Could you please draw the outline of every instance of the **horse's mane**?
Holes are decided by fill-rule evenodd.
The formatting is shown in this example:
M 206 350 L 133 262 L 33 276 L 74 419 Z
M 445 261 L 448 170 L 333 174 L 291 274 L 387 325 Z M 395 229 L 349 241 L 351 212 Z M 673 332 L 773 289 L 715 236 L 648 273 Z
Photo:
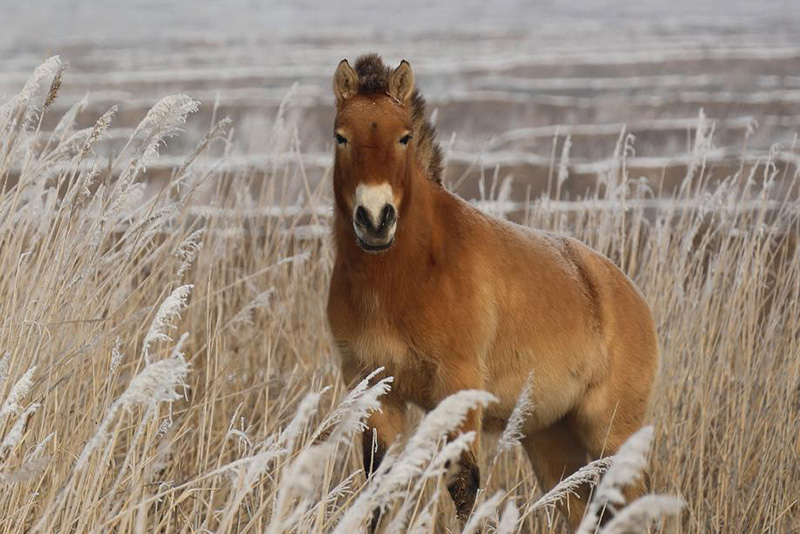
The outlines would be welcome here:
M 443 158 L 441 149 L 436 139 L 436 129 L 426 117 L 426 105 L 425 100 L 416 87 L 411 97 L 412 134 L 416 144 L 416 150 L 418 162 L 430 180 L 441 185 L 443 178 Z M 389 87 L 389 80 L 392 70 L 384 64 L 381 57 L 373 53 L 360 56 L 356 61 L 355 68 L 359 78 L 358 94 L 365 94 L 388 93 Z

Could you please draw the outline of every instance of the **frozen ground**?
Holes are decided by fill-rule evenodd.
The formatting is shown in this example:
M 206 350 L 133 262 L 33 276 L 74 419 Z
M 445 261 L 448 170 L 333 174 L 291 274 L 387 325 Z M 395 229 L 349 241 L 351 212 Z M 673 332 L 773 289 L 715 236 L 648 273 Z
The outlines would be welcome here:
M 441 137 L 451 150 L 447 178 L 464 196 L 477 197 L 480 174 L 514 175 L 513 193 L 519 200 L 543 190 L 552 176 L 553 159 L 559 160 L 567 133 L 570 137 L 570 175 L 565 192 L 574 198 L 592 187 L 617 143 L 624 125 L 635 137 L 635 156 L 629 159 L 633 177 L 644 176 L 668 189 L 684 177 L 700 108 L 715 122 L 715 151 L 709 156 L 720 178 L 739 169 L 741 164 L 755 164 L 774 144 L 781 146 L 780 162 L 795 168 L 794 132 L 800 131 L 800 14 L 794 1 L 770 1 L 588 2 L 424 2 L 264 2 L 248 0 L 208 3 L 198 2 L 120 1 L 88 2 L 47 0 L 32 2 L 0 2 L 0 95 L 13 95 L 42 58 L 56 53 L 71 64 L 58 104 L 62 111 L 91 91 L 90 104 L 81 121 L 87 126 L 114 103 L 122 106 L 106 145 L 107 151 L 118 149 L 150 106 L 165 94 L 184 92 L 202 102 L 201 111 L 191 121 L 192 134 L 172 142 L 164 154 L 185 152 L 216 115 L 235 119 L 237 151 L 225 165 L 256 167 L 274 164 L 277 147 L 271 134 L 279 105 L 289 96 L 288 124 L 295 126 L 312 184 L 321 180 L 330 159 L 330 127 L 333 115 L 329 79 L 339 59 L 377 50 L 393 63 L 407 57 L 436 114 Z M 165 175 L 172 162 L 165 158 L 160 167 Z M 59 113 L 54 113 L 44 127 L 52 128 Z M 153 180 L 159 180 L 159 167 L 151 170 Z M 744 134 L 757 126 L 745 145 Z

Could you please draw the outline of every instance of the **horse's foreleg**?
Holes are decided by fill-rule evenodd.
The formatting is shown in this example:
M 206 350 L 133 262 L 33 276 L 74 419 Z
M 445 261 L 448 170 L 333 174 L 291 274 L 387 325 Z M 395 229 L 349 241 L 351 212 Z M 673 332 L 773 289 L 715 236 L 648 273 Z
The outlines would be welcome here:
M 366 477 L 370 478 L 378 469 L 387 450 L 403 430 L 405 423 L 406 402 L 398 396 L 394 388 L 380 399 L 381 409 L 371 413 L 366 422 L 366 427 L 362 434 L 362 457 Z M 357 383 L 365 378 L 366 373 L 355 357 L 345 349 L 341 349 L 342 353 L 342 373 L 345 383 L 350 387 Z M 383 511 L 379 507 L 373 511 L 369 532 L 375 533 Z M 373 384 L 386 374 L 373 377 Z
M 448 489 L 454 503 L 457 517 L 463 528 L 473 509 L 480 484 L 480 472 L 477 462 L 481 422 L 481 410 L 473 409 L 468 412 L 466 419 L 457 429 L 448 436 L 449 440 L 455 439 L 458 435 L 470 432 L 476 432 L 475 439 L 470 443 L 470 448 L 462 453 L 457 470 L 448 483 Z M 453 358 L 440 368 L 441 377 L 438 382 L 441 389 L 438 393 L 441 399 L 462 390 L 475 389 L 483 389 L 483 382 L 479 372 L 479 367 L 468 360 Z
M 393 399 L 391 393 L 381 403 L 381 410 L 371 414 L 367 421 L 367 426 L 362 435 L 363 462 L 366 476 L 370 477 L 379 467 L 385 453 L 402 430 L 405 422 L 405 404 Z M 376 508 L 373 512 L 369 532 L 374 533 L 377 528 L 382 512 L 381 508 Z
M 463 528 L 473 509 L 480 484 L 480 472 L 477 462 L 477 445 L 478 435 L 467 450 L 463 452 L 459 461 L 458 468 L 447 487 L 455 506 L 457 518 Z M 450 436 L 451 440 L 460 433 L 464 433 L 472 431 L 479 432 L 479 424 L 480 416 L 477 410 L 471 410 L 465 422 L 460 428 L 458 433 Z

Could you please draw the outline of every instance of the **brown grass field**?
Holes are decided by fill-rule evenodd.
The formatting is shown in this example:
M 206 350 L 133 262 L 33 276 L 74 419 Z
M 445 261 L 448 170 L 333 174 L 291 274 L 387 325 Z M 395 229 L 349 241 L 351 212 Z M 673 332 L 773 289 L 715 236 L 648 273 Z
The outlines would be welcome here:
M 259 168 L 234 165 L 232 125 L 204 105 L 199 108 L 215 124 L 194 150 L 174 141 L 198 107 L 188 96 L 167 97 L 140 116 L 111 156 L 101 149 L 118 118 L 114 112 L 90 114 L 82 103 L 57 111 L 63 66 L 50 59 L 0 109 L 0 517 L 0 533 L 48 532 L 355 532 L 378 502 L 390 505 L 390 532 L 436 532 L 457 527 L 441 476 L 448 450 L 438 437 L 477 398 L 462 398 L 426 418 L 421 430 L 395 451 L 393 475 L 365 486 L 357 428 L 367 412 L 375 407 L 376 388 L 348 395 L 340 378 L 323 311 L 333 253 L 327 229 L 330 201 L 325 176 L 312 181 L 308 158 L 296 144 L 296 131 L 278 114 L 269 136 L 274 156 Z M 701 116 L 692 129 L 690 151 L 674 188 L 630 170 L 634 140 L 623 132 L 580 201 L 565 201 L 574 171 L 564 137 L 556 140 L 541 190 L 513 195 L 497 170 L 476 162 L 478 204 L 485 210 L 541 228 L 570 234 L 609 256 L 636 281 L 654 310 L 663 358 L 650 418 L 654 428 L 648 466 L 654 493 L 677 497 L 685 503 L 678 516 L 653 523 L 657 532 L 800 533 L 800 261 L 795 150 L 741 157 L 726 176 L 712 170 L 715 124 Z M 484 532 L 525 533 L 562 532 L 564 525 L 538 487 L 524 455 L 514 440 L 485 436 L 481 446 L 485 485 L 475 512 L 485 518 Z M 675 507 L 665 496 L 640 504 L 630 524 L 643 533 L 647 517 Z M 633 473 L 618 470 L 616 477 L 631 477 L 649 448 L 646 436 L 632 452 Z M 167 140 L 173 154 L 166 164 L 157 154 Z M 451 188 L 463 173 L 448 173 Z

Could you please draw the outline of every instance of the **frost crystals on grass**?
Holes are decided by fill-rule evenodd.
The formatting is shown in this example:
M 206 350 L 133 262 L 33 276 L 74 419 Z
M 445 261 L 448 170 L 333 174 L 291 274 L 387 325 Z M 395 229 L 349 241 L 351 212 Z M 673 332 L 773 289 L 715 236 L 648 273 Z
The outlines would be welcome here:
M 157 341 L 169 341 L 172 339 L 167 335 L 167 331 L 171 328 L 175 328 L 172 322 L 175 318 L 179 318 L 181 310 L 186 307 L 186 302 L 194 286 L 190 284 L 178 287 L 166 298 L 159 308 L 153 320 L 143 343 L 142 353 L 147 364 L 151 363 L 149 349 L 151 344 Z
M 0 444 L 0 459 L 5 459 L 6 455 L 20 442 L 23 436 L 29 417 L 41 407 L 41 404 L 37 403 L 33 403 L 24 410 L 18 418 L 16 422 Z
M 11 414 L 18 414 L 22 408 L 20 404 L 29 391 L 33 384 L 33 375 L 37 366 L 33 366 L 21 377 L 13 387 L 0 410 L 0 417 L 5 417 Z
M 533 373 L 531 372 L 520 393 L 516 404 L 509 419 L 498 443 L 497 452 L 499 453 L 513 449 L 518 444 L 523 437 L 523 426 L 528 417 L 532 414 L 534 407 L 532 399 L 533 391 Z
M 334 530 L 334 534 L 348 534 L 357 530 L 363 517 L 367 516 L 374 508 L 386 506 L 392 500 L 403 495 L 403 490 L 415 479 L 425 473 L 425 467 L 434 460 L 440 442 L 451 432 L 461 426 L 470 411 L 497 401 L 496 397 L 486 391 L 464 390 L 446 398 L 424 418 L 400 455 L 387 454 L 372 480 L 346 513 Z M 473 439 L 475 434 L 469 433 Z
M 178 279 L 182 279 L 184 274 L 190 269 L 197 255 L 203 247 L 203 237 L 206 230 L 202 228 L 195 231 L 186 238 L 179 246 L 175 254 L 181 260 L 181 264 L 178 270 L 177 275 Z
M 606 472 L 597 488 L 586 513 L 578 529 L 576 534 L 589 534 L 596 531 L 599 516 L 604 510 L 611 513 L 613 518 L 600 532 L 609 534 L 613 532 L 628 532 L 635 523 L 634 531 L 646 531 L 649 522 L 666 514 L 676 513 L 682 506 L 682 501 L 671 497 L 650 495 L 636 501 L 623 510 L 626 500 L 622 490 L 627 486 L 637 483 L 647 465 L 648 455 L 654 432 L 653 427 L 649 426 L 641 429 L 631 436 L 621 447 L 611 460 L 611 465 Z
M 170 403 L 182 398 L 176 389 L 180 387 L 188 387 L 185 381 L 189 370 L 189 365 L 180 354 L 157 362 L 148 364 L 131 382 L 126 391 L 112 404 L 93 437 L 86 445 L 78 459 L 75 468 L 76 472 L 82 470 L 85 466 L 91 453 L 105 440 L 110 425 L 119 411 L 138 405 L 143 405 L 154 409 L 159 403 L 166 402 Z

